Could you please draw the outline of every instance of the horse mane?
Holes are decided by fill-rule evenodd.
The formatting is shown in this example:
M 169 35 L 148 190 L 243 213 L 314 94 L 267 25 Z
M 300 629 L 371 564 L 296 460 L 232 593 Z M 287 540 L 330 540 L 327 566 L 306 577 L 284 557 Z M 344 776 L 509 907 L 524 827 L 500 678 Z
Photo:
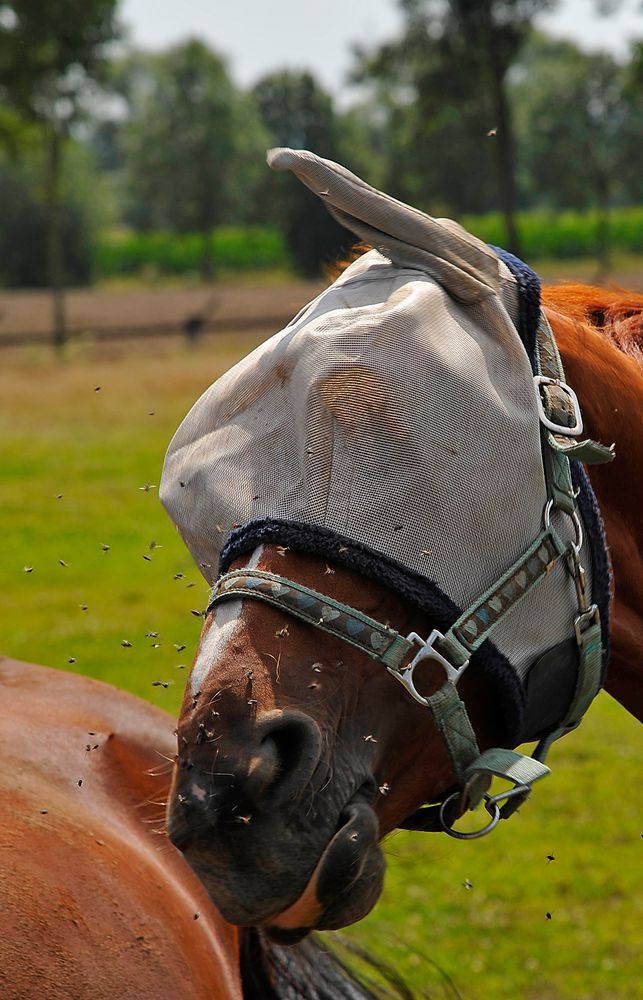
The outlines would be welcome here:
M 618 289 L 569 283 L 563 283 L 542 288 L 542 304 L 562 314 L 578 324 L 588 325 L 609 339 L 623 352 L 643 364 L 643 294 Z
M 312 935 L 296 945 L 284 947 L 272 943 L 262 931 L 256 928 L 247 928 L 240 935 L 240 965 L 244 1000 L 414 1000 L 415 995 L 394 970 L 372 958 L 368 953 L 351 943 L 343 943 L 368 969 L 378 974 L 378 981 L 357 972 L 339 957 L 336 951 L 325 946 L 317 935 Z
M 542 305 L 562 314 L 573 322 L 593 328 L 610 340 L 623 352 L 643 365 L 643 295 L 616 287 L 611 288 L 565 282 L 554 285 L 545 285 L 542 289 Z M 372 248 L 365 243 L 357 243 L 345 256 L 331 262 L 324 271 L 328 281 L 334 281 L 357 259 Z

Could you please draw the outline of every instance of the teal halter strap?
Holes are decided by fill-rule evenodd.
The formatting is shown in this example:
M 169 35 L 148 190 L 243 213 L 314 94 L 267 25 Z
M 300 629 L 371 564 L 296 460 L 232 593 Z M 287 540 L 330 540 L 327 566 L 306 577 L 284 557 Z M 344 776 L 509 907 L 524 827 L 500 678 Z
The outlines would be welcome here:
M 583 429 L 577 398 L 564 380 L 563 368 L 549 323 L 541 311 L 537 340 L 535 383 L 541 427 L 544 469 L 549 500 L 544 512 L 543 530 L 511 567 L 482 596 L 470 605 L 444 635 L 435 629 L 426 640 L 414 633 L 404 636 L 355 609 L 299 583 L 265 571 L 241 569 L 230 571 L 217 580 L 211 594 L 209 609 L 223 600 L 246 598 L 260 600 L 355 647 L 387 668 L 415 700 L 429 709 L 446 746 L 459 790 L 441 804 L 420 809 L 413 818 L 413 829 L 442 830 L 461 839 L 477 837 L 492 830 L 499 818 L 509 817 L 530 794 L 532 783 L 551 772 L 543 761 L 553 741 L 578 726 L 587 708 L 600 689 L 602 658 L 600 614 L 596 605 L 590 603 L 581 561 L 582 529 L 569 464 L 570 456 L 586 462 L 608 462 L 614 457 L 613 450 L 589 440 L 578 442 L 574 439 Z M 564 719 L 538 744 L 532 758 L 502 747 L 480 752 L 465 706 L 456 690 L 458 681 L 474 653 L 505 617 L 562 559 L 575 581 L 579 609 L 574 625 L 579 654 L 577 686 Z M 445 683 L 432 694 L 424 697 L 416 688 L 413 678 L 415 667 L 426 658 L 438 661 L 446 673 Z M 481 830 L 465 834 L 452 829 L 453 821 L 467 809 L 473 809 L 483 800 L 492 820 Z M 573 543 L 565 543 L 555 531 L 549 518 L 553 509 L 560 509 L 572 519 L 576 537 Z M 509 781 L 514 787 L 493 797 L 487 793 L 494 775 Z

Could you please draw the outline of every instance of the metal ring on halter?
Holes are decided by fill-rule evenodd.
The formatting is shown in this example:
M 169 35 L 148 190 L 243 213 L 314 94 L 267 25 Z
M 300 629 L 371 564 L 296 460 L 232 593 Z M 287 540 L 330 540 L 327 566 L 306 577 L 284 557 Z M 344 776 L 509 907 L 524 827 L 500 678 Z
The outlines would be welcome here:
M 576 552 L 580 553 L 584 541 L 583 528 L 577 510 L 573 510 L 573 512 L 564 511 L 570 518 L 574 526 L 575 534 L 575 539 L 572 545 Z M 553 509 L 562 509 L 556 505 L 554 499 L 549 499 L 544 509 L 543 517 L 545 530 L 550 530 L 551 513 Z
M 439 821 L 443 831 L 453 838 L 463 840 L 468 840 L 477 839 L 485 835 L 493 830 L 497 824 L 500 818 L 500 809 L 496 801 L 491 800 L 488 796 L 485 796 L 485 808 L 491 817 L 490 822 L 484 827 L 478 830 L 467 832 L 461 832 L 454 829 L 445 817 L 445 811 L 452 801 L 460 798 L 460 791 L 456 791 L 446 798 L 441 805 L 439 813 Z

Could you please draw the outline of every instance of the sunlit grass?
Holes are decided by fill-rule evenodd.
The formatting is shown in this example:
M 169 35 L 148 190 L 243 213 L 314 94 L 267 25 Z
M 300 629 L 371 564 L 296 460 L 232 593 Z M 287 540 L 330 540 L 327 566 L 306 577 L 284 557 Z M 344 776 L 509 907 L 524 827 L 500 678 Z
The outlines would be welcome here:
M 640 726 L 607 696 L 602 694 L 580 730 L 560 743 L 551 753 L 552 775 L 534 788 L 531 801 L 485 839 L 464 844 L 439 835 L 398 833 L 387 840 L 389 867 L 384 895 L 375 911 L 352 932 L 378 956 L 389 956 L 412 983 L 434 997 L 455 996 L 442 977 L 447 973 L 467 1000 L 608 1000 L 641 997 L 643 969 L 640 944 L 643 921 L 641 847 Z
M 57 364 L 45 354 L 12 354 L 0 371 L 0 482 L 3 530 L 1 568 L 2 653 L 110 680 L 176 713 L 200 627 L 196 612 L 205 606 L 208 589 L 156 499 L 163 453 L 182 416 L 212 379 L 255 343 L 252 339 L 207 338 L 196 353 L 177 348 L 158 358 L 147 352 L 97 361 L 79 356 Z M 637 724 L 616 704 L 603 695 L 579 730 L 552 751 L 553 775 L 535 787 L 532 801 L 485 840 L 464 844 L 431 834 L 396 834 L 385 844 L 389 865 L 385 895 L 373 914 L 349 933 L 397 968 L 419 989 L 436 998 L 459 996 L 472 1000 L 627 1000 L 642 995 L 640 856 L 641 847 L 640 740 Z

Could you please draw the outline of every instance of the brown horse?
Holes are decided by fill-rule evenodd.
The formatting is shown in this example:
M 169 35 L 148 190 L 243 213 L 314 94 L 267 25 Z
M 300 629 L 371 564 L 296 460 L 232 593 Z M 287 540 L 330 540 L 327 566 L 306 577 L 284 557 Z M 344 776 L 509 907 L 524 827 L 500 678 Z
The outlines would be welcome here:
M 3 765 L 1 783 L 2 894 L 0 948 L 0 993 L 5 997 L 27 1000 L 39 996 L 55 998 L 172 997 L 241 997 L 237 930 L 226 925 L 181 857 L 158 834 L 167 787 L 167 761 L 172 759 L 174 722 L 168 715 L 128 694 L 87 678 L 4 659 L 0 664 L 0 741 Z
M 127 693 L 85 677 L 2 658 L 0 662 L 0 749 L 3 765 L 0 775 L 0 996 L 5 1000 L 178 1000 L 227 1000 L 307 995 L 306 981 L 326 984 L 322 997 L 346 996 L 346 979 L 340 967 L 318 948 L 276 949 L 252 931 L 243 932 L 225 922 L 180 854 L 160 835 L 175 743 L 173 718 Z M 371 996 L 352 985 L 355 998 Z
M 377 842 L 426 802 L 439 800 L 455 782 L 445 746 L 427 710 L 409 697 L 379 664 L 340 640 L 261 602 L 249 600 L 219 604 L 207 615 L 179 722 L 179 755 L 168 816 L 170 834 L 227 919 L 236 924 L 263 926 L 274 941 L 298 941 L 312 928 L 337 928 L 358 920 L 370 910 L 380 893 L 385 865 Z M 640 429 L 643 419 L 643 296 L 576 286 L 546 289 L 543 300 L 560 349 L 569 383 L 576 388 L 589 432 L 597 441 L 616 445 L 617 462 L 591 470 L 591 479 L 602 509 L 614 572 L 613 643 L 606 690 L 641 720 L 643 716 L 643 677 L 639 652 L 643 641 L 643 543 L 640 511 L 643 507 Z M 264 544 L 241 556 L 231 565 L 268 571 L 307 586 L 394 627 L 398 632 L 428 634 L 433 623 L 393 590 L 341 564 L 277 544 Z M 496 745 L 501 721 L 494 693 L 485 677 L 472 671 L 463 674 L 459 688 L 482 748 Z

